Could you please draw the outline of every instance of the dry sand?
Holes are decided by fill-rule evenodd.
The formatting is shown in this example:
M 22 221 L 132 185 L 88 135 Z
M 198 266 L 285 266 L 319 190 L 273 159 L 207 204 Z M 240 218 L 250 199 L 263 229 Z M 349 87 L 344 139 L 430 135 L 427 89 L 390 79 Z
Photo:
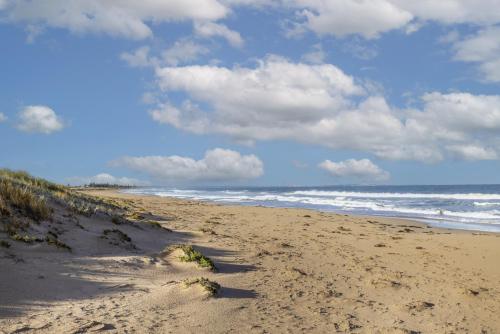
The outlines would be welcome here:
M 191 201 L 121 194 L 111 191 L 93 191 L 94 195 L 117 198 L 138 210 L 152 213 L 148 218 L 160 222 L 165 228 L 136 224 L 113 225 L 109 220 L 80 217 L 72 229 L 62 218 L 56 223 L 62 234 L 61 239 L 73 247 L 72 253 L 43 244 L 27 245 L 13 241 L 11 249 L 0 248 L 0 333 L 355 333 L 500 333 L 500 235 L 435 229 L 416 223 L 400 220 L 330 214 L 306 210 L 256 207 L 226 206 Z M 162 255 L 161 251 L 172 243 L 188 243 L 214 260 L 219 270 L 214 273 L 190 263 L 183 263 L 174 255 Z M 182 280 L 202 276 L 219 283 L 222 287 L 217 297 L 211 298 L 198 286 L 185 287 Z M 131 237 L 130 243 L 114 232 L 103 238 L 103 230 L 117 228 Z

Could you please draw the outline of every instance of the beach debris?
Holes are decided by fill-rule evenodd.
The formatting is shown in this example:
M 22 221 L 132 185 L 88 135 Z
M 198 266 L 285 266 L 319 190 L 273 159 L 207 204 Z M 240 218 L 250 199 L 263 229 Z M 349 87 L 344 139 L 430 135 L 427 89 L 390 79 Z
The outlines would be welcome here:
M 422 312 L 422 311 L 434 308 L 435 304 L 431 302 L 423 301 L 416 301 L 407 305 L 408 310 Z
M 485 292 L 489 290 L 486 288 L 480 288 L 478 289 L 466 289 L 466 293 L 469 295 L 473 296 L 477 296 L 481 293 L 479 292 Z
M 213 235 L 217 235 L 217 234 L 213 229 L 209 228 L 202 227 L 201 229 L 200 227 L 200 231 L 206 234 Z
M 383 248 L 384 247 L 388 247 L 383 243 L 377 243 L 379 244 L 375 244 L 374 247 Z

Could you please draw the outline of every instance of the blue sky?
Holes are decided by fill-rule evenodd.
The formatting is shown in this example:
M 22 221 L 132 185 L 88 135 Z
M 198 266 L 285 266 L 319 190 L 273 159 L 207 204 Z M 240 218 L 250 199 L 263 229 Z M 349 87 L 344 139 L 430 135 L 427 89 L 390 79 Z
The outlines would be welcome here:
M 391 0 L 364 1 L 344 0 L 262 0 L 124 1 L 21 1 L 0 0 L 1 77 L 0 114 L 1 166 L 25 171 L 63 183 L 105 182 L 177 185 L 208 184 L 297 185 L 362 183 L 411 184 L 499 183 L 500 131 L 500 14 L 495 9 L 496 1 L 447 0 L 442 2 Z

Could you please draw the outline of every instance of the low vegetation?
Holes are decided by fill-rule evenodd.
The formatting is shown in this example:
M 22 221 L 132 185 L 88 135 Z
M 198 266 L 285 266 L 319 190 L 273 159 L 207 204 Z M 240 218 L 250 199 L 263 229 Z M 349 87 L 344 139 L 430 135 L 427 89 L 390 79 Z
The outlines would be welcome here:
M 216 296 L 219 292 L 221 288 L 220 284 L 203 277 L 199 277 L 201 278 L 188 279 L 184 281 L 184 285 L 187 287 L 193 286 L 194 285 L 198 285 L 202 287 L 209 295 L 210 296 Z
M 36 194 L 28 185 L 21 185 L 9 179 L 0 179 L 0 196 L 1 200 L 0 209 L 3 215 L 11 215 L 12 210 L 16 210 L 22 214 L 38 222 L 50 218 L 52 211 L 50 207 L 48 206 L 44 196 Z
M 70 246 L 59 240 L 57 233 L 49 231 L 46 237 L 33 236 L 32 223 L 39 224 L 43 222 L 52 222 L 58 219 L 54 215 L 56 207 L 64 212 L 63 217 L 73 217 L 78 226 L 78 215 L 89 217 L 93 215 L 103 215 L 112 217 L 120 222 L 125 219 L 113 217 L 122 217 L 127 210 L 111 201 L 88 196 L 61 185 L 56 184 L 40 178 L 34 177 L 25 172 L 0 169 L 0 227 L 12 240 L 27 243 L 44 242 L 62 249 L 71 250 Z M 119 235 L 123 240 L 129 236 Z
M 118 229 L 107 229 L 103 231 L 103 236 L 106 238 L 113 235 L 118 237 L 118 239 L 122 242 L 130 242 L 132 241 L 130 237 L 125 233 Z
M 10 237 L 13 240 L 22 242 L 30 244 L 37 242 L 43 242 L 44 240 L 45 239 L 33 236 L 32 236 L 25 234 L 23 235 L 17 233 L 10 235 Z
M 63 242 L 59 240 L 59 239 L 52 236 L 47 236 L 45 240 L 47 243 L 47 244 L 55 246 L 58 248 L 64 249 L 70 251 L 71 253 L 72 249 L 72 248 Z
M 161 224 L 159 222 L 155 221 L 145 221 L 147 222 L 143 222 L 155 228 L 163 228 Z
M 179 244 L 181 245 L 172 245 L 167 248 L 167 253 L 170 253 L 178 249 L 179 249 L 185 254 L 180 257 L 180 261 L 187 262 L 196 262 L 199 266 L 203 268 L 207 268 L 215 272 L 217 269 L 213 261 L 209 258 L 204 255 L 200 252 L 196 250 L 190 245 Z

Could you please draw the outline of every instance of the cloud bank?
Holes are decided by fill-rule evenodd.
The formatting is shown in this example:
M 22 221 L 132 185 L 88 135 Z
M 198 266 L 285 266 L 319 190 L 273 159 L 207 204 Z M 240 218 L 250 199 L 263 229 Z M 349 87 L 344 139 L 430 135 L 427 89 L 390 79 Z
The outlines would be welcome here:
M 368 159 L 355 160 L 354 158 L 339 162 L 333 162 L 329 160 L 325 160 L 317 166 L 335 177 L 348 178 L 354 178 L 358 180 L 369 181 L 386 181 L 390 178 L 390 174 L 376 165 Z
M 500 95 L 475 95 L 463 92 L 450 93 L 430 92 L 420 97 L 421 108 L 415 109 L 400 109 L 390 106 L 383 96 L 370 92 L 370 88 L 337 67 L 329 64 L 315 65 L 291 62 L 283 58 L 271 56 L 259 61 L 256 67 L 238 67 L 230 68 L 206 65 L 202 66 L 167 67 L 157 68 L 156 75 L 159 88 L 165 94 L 182 92 L 186 100 L 177 106 L 167 101 L 159 104 L 150 113 L 154 120 L 195 134 L 223 134 L 240 143 L 252 144 L 256 141 L 271 140 L 290 140 L 324 146 L 334 149 L 350 149 L 370 153 L 384 159 L 399 160 L 416 160 L 430 163 L 440 161 L 447 157 L 470 160 L 498 159 L 500 151 Z
M 150 26 L 152 23 L 175 22 L 190 20 L 198 20 L 209 21 L 222 19 L 230 12 L 230 8 L 217 0 L 170 0 L 166 1 L 156 0 L 41 0 L 34 1 L 23 0 L 7 0 L 3 6 L 5 12 L 2 16 L 9 22 L 19 22 L 43 27 L 60 28 L 67 29 L 74 33 L 80 34 L 87 33 L 99 33 L 133 39 L 144 39 L 153 36 L 153 32 Z
M 113 161 L 111 165 L 117 167 L 124 167 L 139 172 L 143 173 L 159 181 L 168 182 L 209 182 L 213 181 L 226 182 L 258 178 L 264 174 L 264 167 L 262 161 L 254 155 L 242 155 L 238 152 L 225 149 L 217 148 L 212 150 L 208 150 L 203 158 L 199 160 L 187 157 L 177 156 L 155 156 L 133 157 L 126 157 Z

